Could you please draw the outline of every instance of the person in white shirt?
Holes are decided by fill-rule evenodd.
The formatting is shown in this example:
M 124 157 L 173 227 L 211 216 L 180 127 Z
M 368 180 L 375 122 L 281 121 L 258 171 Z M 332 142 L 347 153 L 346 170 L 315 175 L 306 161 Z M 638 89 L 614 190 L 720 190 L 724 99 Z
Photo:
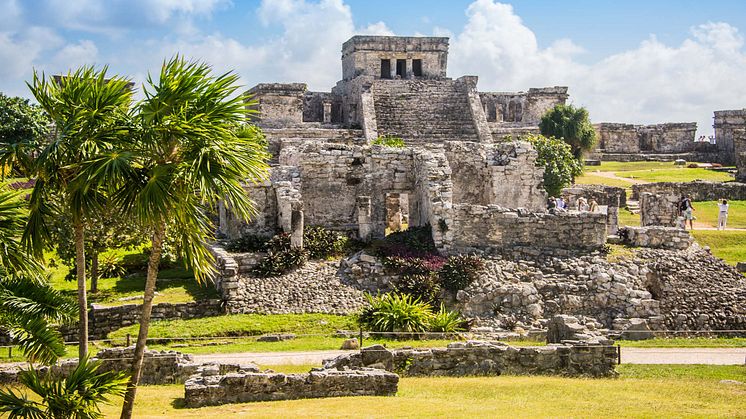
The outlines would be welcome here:
M 722 199 L 718 205 L 719 209 L 718 222 L 718 230 L 724 230 L 726 227 L 728 215 L 728 210 L 729 206 L 726 199 Z

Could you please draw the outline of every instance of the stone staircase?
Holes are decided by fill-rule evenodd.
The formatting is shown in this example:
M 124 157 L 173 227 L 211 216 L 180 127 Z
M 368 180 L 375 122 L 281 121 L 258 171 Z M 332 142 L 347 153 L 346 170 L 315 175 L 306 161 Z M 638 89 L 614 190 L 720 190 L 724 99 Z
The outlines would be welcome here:
M 371 87 L 374 100 L 378 135 L 389 134 L 399 136 L 409 143 L 435 142 L 452 140 L 471 141 L 478 141 L 478 134 L 472 117 L 466 85 L 456 80 L 377 80 Z

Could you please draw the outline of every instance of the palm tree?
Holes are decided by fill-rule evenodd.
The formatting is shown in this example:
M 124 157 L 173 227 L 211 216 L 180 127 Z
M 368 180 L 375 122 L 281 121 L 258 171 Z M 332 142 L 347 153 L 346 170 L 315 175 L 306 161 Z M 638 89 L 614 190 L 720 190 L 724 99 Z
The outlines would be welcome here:
M 0 411 L 8 414 L 9 419 L 20 418 L 45 419 L 68 418 L 97 418 L 102 417 L 98 404 L 103 403 L 109 403 L 109 396 L 121 396 L 126 389 L 127 376 L 121 372 L 111 371 L 99 372 L 100 363 L 90 361 L 85 357 L 65 379 L 49 372 L 43 375 L 33 367 L 19 372 L 18 378 L 19 382 L 38 395 L 41 401 L 30 400 L 26 395 L 17 393 L 10 388 L 0 390 Z
M 237 216 L 247 220 L 255 211 L 241 184 L 246 181 L 261 181 L 267 177 L 266 149 L 258 135 L 236 135 L 247 114 L 243 96 L 236 94 L 237 75 L 230 73 L 212 77 L 210 66 L 204 63 L 187 61 L 178 56 L 163 64 L 157 83 L 149 76 L 144 90 L 145 98 L 136 108 L 135 126 L 138 133 L 119 150 L 111 152 L 89 162 L 83 176 L 97 182 L 120 186 L 112 195 L 121 207 L 132 212 L 141 224 L 150 230 L 152 250 L 150 254 L 139 329 L 130 381 L 122 410 L 122 419 L 131 417 L 145 349 L 161 253 L 167 235 L 177 242 L 177 247 L 187 265 L 192 268 L 198 281 L 208 280 L 214 273 L 213 259 L 204 244 L 213 239 L 214 229 L 209 214 L 219 201 L 224 200 Z
M 26 253 L 20 242 L 25 220 L 25 203 L 17 193 L 0 189 L 0 278 L 0 325 L 31 361 L 52 362 L 65 353 L 62 337 L 52 325 L 71 321 L 75 316 L 75 305 L 46 283 L 41 266 Z
M 85 66 L 53 80 L 35 72 L 32 82 L 28 85 L 36 99 L 55 125 L 53 136 L 34 161 L 32 174 L 37 178 L 30 200 L 30 211 L 23 239 L 36 256 L 40 256 L 50 237 L 50 217 L 57 213 L 70 213 L 73 227 L 76 255 L 75 259 L 77 278 L 79 322 L 79 359 L 85 359 L 88 353 L 88 338 L 85 252 L 84 248 L 85 234 L 84 216 L 99 210 L 104 199 L 98 187 L 79 175 L 82 162 L 108 149 L 110 144 L 115 142 L 128 131 L 127 124 L 131 102 L 132 92 L 126 79 L 115 77 L 107 79 L 107 67 L 99 71 L 89 66 Z M 56 208 L 52 203 L 53 197 L 62 202 L 62 208 Z

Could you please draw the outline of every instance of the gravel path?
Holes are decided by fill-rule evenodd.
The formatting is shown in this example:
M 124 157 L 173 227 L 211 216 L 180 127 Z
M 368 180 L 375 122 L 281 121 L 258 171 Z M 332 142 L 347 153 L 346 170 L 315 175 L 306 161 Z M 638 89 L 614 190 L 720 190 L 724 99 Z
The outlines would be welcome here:
M 722 365 L 746 365 L 746 348 L 622 348 L 622 362 L 633 364 L 699 364 Z M 195 360 L 199 362 L 224 362 L 239 363 L 254 362 L 261 365 L 284 365 L 319 364 L 325 359 L 331 358 L 351 351 L 332 350 L 328 351 L 282 352 L 241 353 L 223 354 L 195 355 Z

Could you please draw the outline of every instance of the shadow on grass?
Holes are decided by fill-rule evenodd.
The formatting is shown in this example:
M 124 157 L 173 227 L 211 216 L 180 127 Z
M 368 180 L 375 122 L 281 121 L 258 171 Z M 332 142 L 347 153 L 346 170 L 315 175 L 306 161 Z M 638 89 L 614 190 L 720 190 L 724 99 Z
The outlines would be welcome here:
M 175 409 L 187 409 L 186 403 L 184 398 L 176 398 L 171 402 L 171 406 Z

